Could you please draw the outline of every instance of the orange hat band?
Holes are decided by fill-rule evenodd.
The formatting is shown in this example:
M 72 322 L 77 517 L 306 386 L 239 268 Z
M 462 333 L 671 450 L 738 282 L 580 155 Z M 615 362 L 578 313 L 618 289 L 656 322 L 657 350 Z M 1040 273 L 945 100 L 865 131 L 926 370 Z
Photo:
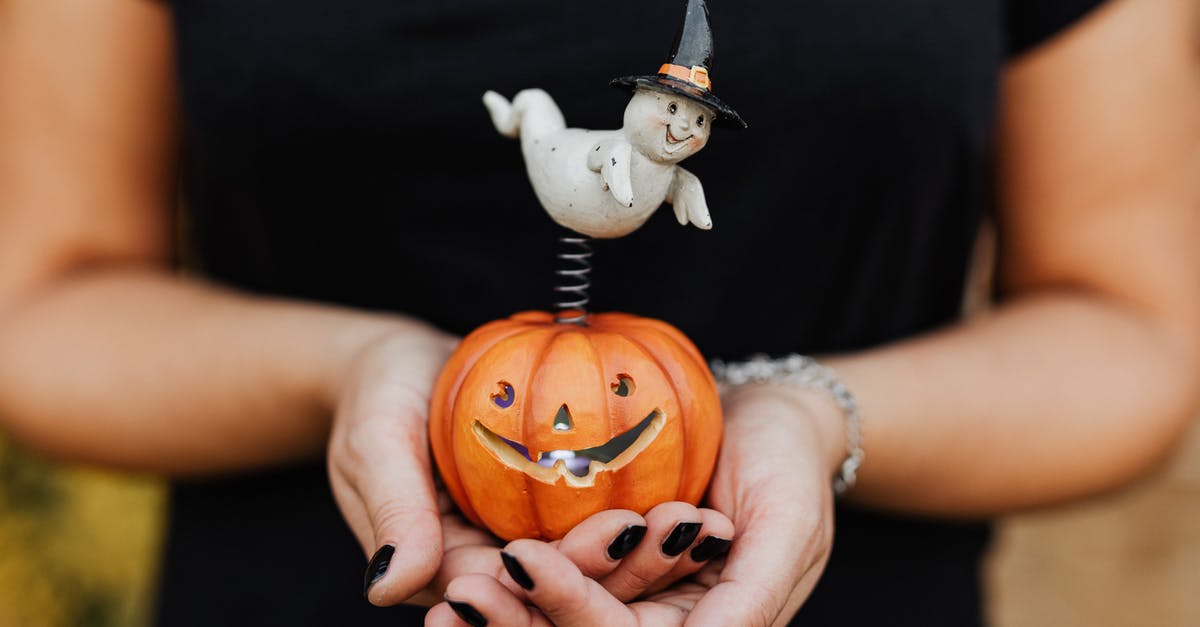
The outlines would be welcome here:
M 661 75 L 667 75 L 687 82 L 697 87 L 707 90 L 711 90 L 711 82 L 707 68 L 700 66 L 693 66 L 688 68 L 678 65 L 667 63 L 660 67 L 658 73 Z

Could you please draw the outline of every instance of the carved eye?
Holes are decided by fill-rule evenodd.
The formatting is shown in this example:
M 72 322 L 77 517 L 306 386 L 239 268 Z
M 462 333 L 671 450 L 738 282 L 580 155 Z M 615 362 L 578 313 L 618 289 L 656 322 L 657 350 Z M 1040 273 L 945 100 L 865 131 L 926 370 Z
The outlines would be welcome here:
M 502 381 L 497 383 L 501 391 L 491 395 L 492 401 L 499 407 L 503 409 L 511 407 L 515 400 L 515 392 L 513 386 L 506 382 Z
M 670 114 L 675 114 L 677 111 L 677 106 L 675 102 L 670 102 L 667 107 Z
M 696 123 L 697 127 L 703 127 L 705 122 L 705 119 L 703 115 L 702 115 L 697 118 Z
M 618 396 L 625 397 L 631 396 L 634 392 L 636 387 L 634 381 L 630 376 L 623 374 L 617 376 L 617 382 L 611 384 L 611 388 L 614 394 Z

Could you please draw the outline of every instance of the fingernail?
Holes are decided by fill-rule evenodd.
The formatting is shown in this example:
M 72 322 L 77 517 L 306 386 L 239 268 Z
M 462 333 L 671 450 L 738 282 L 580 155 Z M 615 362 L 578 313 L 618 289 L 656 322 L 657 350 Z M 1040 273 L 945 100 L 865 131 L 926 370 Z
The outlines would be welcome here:
M 661 548 L 664 554 L 671 557 L 678 556 L 692 544 L 701 529 L 701 523 L 697 522 L 680 522 L 674 528 L 663 543 Z
M 366 596 L 371 586 L 384 577 L 387 571 L 395 551 L 395 547 L 391 545 L 385 545 L 377 551 L 371 560 L 364 574 L 364 582 L 363 595 Z
M 464 621 L 473 627 L 485 627 L 488 623 L 487 619 L 477 610 L 469 604 L 464 602 L 459 602 L 448 599 L 446 599 L 452 610 Z
M 731 544 L 730 540 L 707 535 L 697 546 L 693 548 L 689 555 L 692 560 L 696 562 L 705 562 L 721 555 L 727 551 Z
M 644 537 L 647 531 L 647 527 L 643 525 L 632 525 L 626 527 L 613 541 L 607 548 L 607 554 L 611 560 L 618 560 L 623 558 L 629 554 L 640 542 Z
M 512 555 L 502 551 L 501 553 L 502 561 L 507 571 L 514 581 L 527 590 L 532 590 L 535 584 L 526 571 L 517 559 Z

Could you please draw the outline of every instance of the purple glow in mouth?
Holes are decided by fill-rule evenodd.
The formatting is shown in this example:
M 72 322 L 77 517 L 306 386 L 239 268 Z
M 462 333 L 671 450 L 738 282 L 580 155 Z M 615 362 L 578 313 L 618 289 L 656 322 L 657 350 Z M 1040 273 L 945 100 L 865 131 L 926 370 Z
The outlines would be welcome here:
M 578 477 L 587 476 L 589 467 L 592 460 L 585 456 L 577 455 L 576 452 L 569 450 L 555 450 L 542 453 L 537 463 L 541 466 L 549 468 L 553 467 L 557 461 L 562 460 L 570 472 Z
M 530 455 L 527 447 L 519 443 L 497 435 L 502 441 L 521 454 L 529 461 L 533 461 Z

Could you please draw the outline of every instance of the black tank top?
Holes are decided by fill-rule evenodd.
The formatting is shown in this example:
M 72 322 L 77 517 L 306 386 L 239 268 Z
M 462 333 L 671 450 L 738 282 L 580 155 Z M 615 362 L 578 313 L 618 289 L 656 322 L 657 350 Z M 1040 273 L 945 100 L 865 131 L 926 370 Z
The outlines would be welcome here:
M 184 162 L 190 253 L 210 278 L 245 290 L 411 314 L 460 335 L 491 319 L 550 304 L 559 230 L 541 210 L 528 184 L 517 142 L 497 136 L 479 99 L 487 88 L 509 96 L 526 87 L 540 86 L 555 96 L 571 127 L 617 128 L 629 95 L 606 86 L 611 77 L 652 73 L 665 60 L 684 2 L 617 0 L 592 4 L 557 0 L 362 0 L 348 4 L 315 0 L 173 0 L 186 139 Z M 661 318 L 676 324 L 710 357 L 740 358 L 751 353 L 817 353 L 865 348 L 948 324 L 958 316 L 972 239 L 990 202 L 989 165 L 999 74 L 1007 57 L 1045 39 L 1098 0 L 804 0 L 796 2 L 710 0 L 715 45 L 712 90 L 748 120 L 749 131 L 714 130 L 707 149 L 684 163 L 704 184 L 715 226 L 711 232 L 679 226 L 666 206 L 633 236 L 596 243 L 593 307 Z M 336 511 L 320 461 L 248 475 L 174 484 L 158 619 L 162 625 L 420 625 L 419 609 L 370 607 L 360 596 L 365 558 Z M 979 559 L 988 539 L 987 526 L 917 520 L 840 507 L 833 556 L 819 586 L 798 617 L 806 625 L 971 625 L 980 623 Z

